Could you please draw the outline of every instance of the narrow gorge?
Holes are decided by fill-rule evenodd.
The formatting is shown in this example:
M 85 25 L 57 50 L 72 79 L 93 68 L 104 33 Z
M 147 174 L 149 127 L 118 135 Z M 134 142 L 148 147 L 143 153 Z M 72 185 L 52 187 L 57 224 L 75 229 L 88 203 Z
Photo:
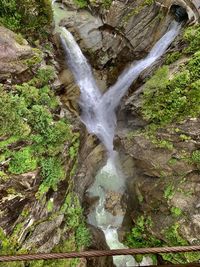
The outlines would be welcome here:
M 12 254 L 36 252 L 60 252 L 99 249 L 175 246 L 200 244 L 200 219 L 199 206 L 200 177 L 199 170 L 200 166 L 199 127 L 200 103 L 199 85 L 200 77 L 200 50 L 199 1 L 181 0 L 131 0 L 127 1 L 93 0 L 41 0 L 12 0 L 8 5 L 4 0 L 0 5 L 0 59 L 1 127 L 0 151 L 1 165 L 0 175 L 1 181 L 1 205 L 0 226 L 1 254 Z M 143 266 L 159 264 L 199 262 L 200 253 L 189 253 L 162 254 L 139 256 L 122 256 L 64 260 L 0 263 L 0 266 L 19 267 L 75 266 L 80 267 L 92 266 L 107 267 Z

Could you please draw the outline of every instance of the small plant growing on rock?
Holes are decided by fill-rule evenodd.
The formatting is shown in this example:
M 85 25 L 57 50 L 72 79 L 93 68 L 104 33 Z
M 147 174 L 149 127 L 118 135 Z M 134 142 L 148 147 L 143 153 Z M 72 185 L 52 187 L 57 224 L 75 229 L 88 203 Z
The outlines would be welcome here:
M 193 151 L 191 158 L 193 163 L 200 164 L 200 150 L 197 150 Z
M 182 210 L 178 207 L 172 207 L 170 210 L 172 214 L 174 217 L 178 217 L 182 215 Z

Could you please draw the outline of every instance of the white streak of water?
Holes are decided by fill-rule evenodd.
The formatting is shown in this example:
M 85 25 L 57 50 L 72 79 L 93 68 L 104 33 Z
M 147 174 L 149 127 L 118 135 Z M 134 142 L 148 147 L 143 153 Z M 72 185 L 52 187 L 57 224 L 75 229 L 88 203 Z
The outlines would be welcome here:
M 121 100 L 134 80 L 146 69 L 152 65 L 157 59 L 161 57 L 166 50 L 177 35 L 181 26 L 177 22 L 173 21 L 168 32 L 156 43 L 146 58 L 133 64 L 120 75 L 116 83 L 108 89 L 108 90 L 103 96 L 97 86 L 93 76 L 91 68 L 72 35 L 63 27 L 61 30 L 61 39 L 67 55 L 68 63 L 74 75 L 76 81 L 80 88 L 81 94 L 80 101 L 80 105 L 82 109 L 82 120 L 90 133 L 93 133 L 98 136 L 105 146 L 108 152 L 112 154 L 113 148 L 113 142 L 116 125 L 116 116 L 115 111 Z
M 93 184 L 88 191 L 91 196 L 99 196 L 99 202 L 95 210 L 89 214 L 88 219 L 89 222 L 94 225 L 101 228 L 104 232 L 107 243 L 111 248 L 126 248 L 119 240 L 117 230 L 121 225 L 123 220 L 123 216 L 111 214 L 105 207 L 106 192 L 110 191 L 124 193 L 124 178 L 115 161 L 115 153 L 113 150 L 113 142 L 116 124 L 116 116 L 115 111 L 121 100 L 134 80 L 146 69 L 152 65 L 157 59 L 161 57 L 178 34 L 181 26 L 174 21 L 171 25 L 168 31 L 154 46 L 146 58 L 133 64 L 120 75 L 116 83 L 108 89 L 106 93 L 102 94 L 96 84 L 91 68 L 71 33 L 64 28 L 60 28 L 62 43 L 66 53 L 68 64 L 81 91 L 80 104 L 82 111 L 81 118 L 90 133 L 93 133 L 98 136 L 105 146 L 109 153 L 109 157 L 106 165 L 99 171 Z M 114 262 L 117 267 L 139 266 L 139 265 L 132 256 L 114 256 Z M 140 266 L 150 263 L 152 262 L 147 258 L 144 258 Z

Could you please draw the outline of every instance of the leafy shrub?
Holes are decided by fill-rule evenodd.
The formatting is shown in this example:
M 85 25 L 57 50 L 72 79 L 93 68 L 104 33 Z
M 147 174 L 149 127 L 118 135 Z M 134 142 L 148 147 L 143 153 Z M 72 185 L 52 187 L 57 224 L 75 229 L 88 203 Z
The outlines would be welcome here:
M 200 162 L 200 150 L 195 150 L 194 152 L 193 150 L 192 157 L 191 158 L 193 163 L 195 163 L 199 164 Z
M 16 152 L 13 152 L 13 155 L 9 165 L 9 171 L 14 174 L 20 174 L 35 170 L 37 166 L 37 161 L 35 157 L 34 158 L 33 153 L 30 147 L 26 147 L 26 148 L 20 150 Z
M 77 227 L 75 235 L 76 243 L 79 248 L 86 246 L 86 247 L 90 245 L 91 239 L 89 231 L 86 227 L 84 223 L 82 223 Z
M 86 0 L 73 0 L 76 5 L 81 8 L 83 8 L 87 7 L 88 3 L 88 1 Z
M 126 244 L 131 248 L 153 247 L 161 246 L 162 242 L 163 241 L 161 241 L 152 235 L 150 235 L 148 231 L 151 226 L 152 226 L 152 222 L 150 218 L 146 218 L 143 216 L 141 216 L 137 218 L 135 225 L 127 236 L 126 240 Z M 143 256 L 137 255 L 136 259 L 138 262 L 142 261 Z M 152 256 L 153 261 L 154 259 L 154 263 L 156 263 L 156 260 L 153 254 Z
M 55 191 L 57 190 L 57 185 L 64 177 L 64 172 L 61 161 L 59 158 L 55 157 L 50 157 L 42 160 L 40 164 L 41 166 L 41 175 L 43 179 L 42 183 L 39 188 L 39 189 L 38 193 L 40 197 L 42 195 L 45 193 L 51 188 Z
M 200 79 L 200 52 L 198 52 L 194 54 L 192 58 L 189 62 L 187 68 L 190 72 L 190 74 L 192 81 L 196 81 L 196 80 Z
M 57 122 L 50 121 L 49 125 L 47 121 L 46 130 L 47 131 L 41 131 L 40 134 L 32 135 L 31 139 L 34 143 L 35 150 L 40 154 L 44 154 L 48 153 L 49 155 L 54 156 L 61 152 L 67 140 L 68 141 L 72 141 L 72 133 L 70 128 L 68 124 L 63 120 L 61 120 Z
M 168 80 L 168 68 L 165 66 L 158 70 L 150 80 L 145 84 L 145 88 L 143 98 L 143 103 L 142 110 L 144 118 L 158 125 L 165 125 L 176 120 L 179 121 L 183 118 L 193 116 L 191 117 L 197 116 L 200 112 L 199 103 L 200 105 L 200 94 L 198 89 L 199 87 L 200 67 L 199 60 L 200 54 L 196 53 L 188 63 L 187 67 L 183 71 L 176 74 L 172 80 Z
M 71 193 L 69 193 L 66 197 L 65 201 L 61 209 L 61 212 L 65 214 L 68 219 L 67 222 L 67 226 L 69 230 L 74 228 L 75 232 L 75 235 L 76 243 L 79 249 L 83 246 L 88 246 L 90 242 L 91 238 L 90 239 L 90 234 L 84 223 L 83 210 L 80 205 L 80 204 L 79 200 L 77 196 Z
M 55 76 L 55 74 L 54 69 L 50 66 L 46 66 L 45 68 L 40 68 L 37 72 L 35 78 L 32 79 L 29 83 L 29 84 L 38 87 L 36 88 L 40 88 L 48 84 L 53 80 L 54 80 Z
M 28 85 L 30 84 L 25 83 L 22 85 L 16 85 L 15 88 L 20 96 L 21 97 L 25 100 L 26 106 L 28 107 L 36 103 L 39 99 L 39 90 L 33 86 Z
M 176 61 L 181 57 L 181 53 L 178 51 L 174 52 L 173 52 L 167 55 L 165 62 L 167 65 L 168 65 L 175 62 Z
M 25 136 L 31 131 L 28 125 L 25 120 L 24 122 L 23 116 L 25 112 L 26 114 L 27 109 L 26 104 L 23 98 L 22 99 L 10 93 L 7 93 L 0 85 L 0 107 L 1 105 L 0 114 L 0 134 L 1 136 L 5 136 L 18 135 Z
M 49 110 L 45 106 L 39 105 L 34 105 L 31 110 L 30 114 L 29 115 L 29 122 L 32 127 L 34 130 L 35 131 L 41 134 L 45 134 L 46 132 L 46 130 L 52 122 L 53 120 L 52 115 Z
M 198 25 L 194 25 L 196 26 L 191 26 L 186 29 L 184 34 L 184 38 L 188 44 L 188 46 L 185 50 L 186 53 L 194 53 L 200 50 L 200 26 Z
M 34 35 L 38 36 L 38 35 L 46 33 L 51 23 L 53 18 L 53 14 L 51 6 L 51 0 L 8 0 L 10 1 L 4 0 L 0 0 L 0 23 L 1 23 L 12 30 L 16 31 L 20 31 L 25 34 L 30 35 Z

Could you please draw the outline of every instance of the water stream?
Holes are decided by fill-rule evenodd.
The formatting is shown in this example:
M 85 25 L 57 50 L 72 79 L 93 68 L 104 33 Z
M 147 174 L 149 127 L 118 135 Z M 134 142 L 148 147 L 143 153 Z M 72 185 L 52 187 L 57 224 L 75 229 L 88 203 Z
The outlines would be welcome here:
M 178 34 L 181 27 L 182 26 L 173 20 L 167 32 L 153 47 L 147 57 L 139 61 L 135 62 L 120 75 L 116 83 L 107 90 L 106 93 L 102 94 L 96 83 L 90 66 L 71 33 L 65 27 L 59 27 L 62 44 L 65 51 L 68 64 L 74 76 L 75 80 L 81 91 L 80 101 L 80 105 L 82 112 L 81 119 L 86 126 L 88 131 L 98 136 L 106 148 L 108 153 L 108 159 L 106 164 L 96 175 L 94 184 L 88 190 L 90 196 L 99 196 L 99 201 L 94 211 L 88 215 L 88 222 L 102 229 L 105 235 L 106 241 L 110 248 L 126 248 L 119 240 L 117 230 L 122 224 L 124 213 L 122 212 L 114 214 L 106 208 L 106 196 L 111 193 L 119 196 L 124 194 L 125 178 L 120 168 L 117 152 L 113 151 L 113 141 L 115 133 L 116 121 L 116 115 L 115 111 L 126 92 L 135 79 L 146 69 L 152 65 L 155 61 L 161 57 Z M 152 263 L 148 258 L 144 258 L 142 263 L 138 264 L 132 256 L 118 256 L 113 257 L 114 263 L 117 267 L 134 266 L 140 266 Z

